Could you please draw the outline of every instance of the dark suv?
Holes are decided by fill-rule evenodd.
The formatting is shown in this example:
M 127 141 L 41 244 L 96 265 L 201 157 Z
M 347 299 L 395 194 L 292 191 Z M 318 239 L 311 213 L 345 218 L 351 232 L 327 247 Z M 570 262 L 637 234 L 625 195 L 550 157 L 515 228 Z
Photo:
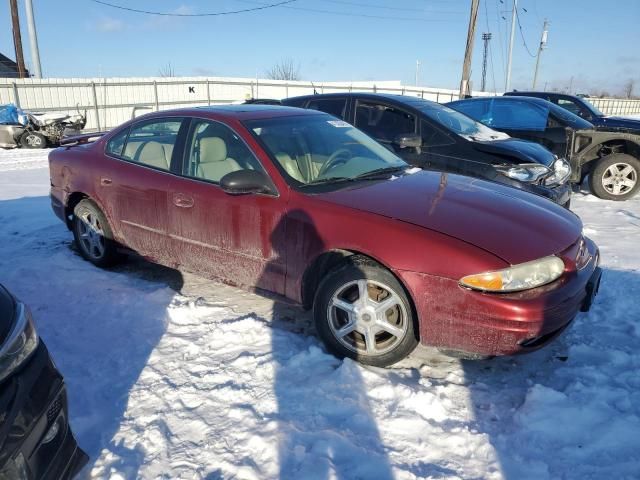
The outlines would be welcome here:
M 335 116 L 357 127 L 400 156 L 409 163 L 418 167 L 461 174 L 502 183 L 546 197 L 561 205 L 569 207 L 571 190 L 568 182 L 570 167 L 567 161 L 558 158 L 545 148 L 535 143 L 513 138 L 487 127 L 465 115 L 440 104 L 409 96 L 361 93 L 339 93 L 295 97 L 282 100 L 283 105 L 319 110 Z
M 549 101 L 590 122 L 598 129 L 609 129 L 614 128 L 627 129 L 640 134 L 640 120 L 636 120 L 627 118 L 605 115 L 586 99 L 578 96 L 552 92 L 533 92 L 515 91 L 505 93 L 504 96 L 523 96 L 539 98 Z

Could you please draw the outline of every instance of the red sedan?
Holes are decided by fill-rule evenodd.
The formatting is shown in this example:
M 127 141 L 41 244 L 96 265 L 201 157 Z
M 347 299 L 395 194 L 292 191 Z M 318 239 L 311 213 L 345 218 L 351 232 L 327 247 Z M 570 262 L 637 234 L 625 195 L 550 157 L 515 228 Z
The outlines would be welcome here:
M 582 235 L 579 217 L 545 199 L 504 186 L 470 178 L 412 168 L 359 130 L 324 113 L 283 107 L 244 105 L 158 112 L 130 121 L 92 143 L 76 142 L 50 154 L 51 198 L 54 211 L 71 229 L 82 257 L 103 268 L 115 263 L 126 248 L 167 266 L 189 270 L 240 286 L 269 291 L 313 309 L 318 334 L 332 353 L 382 367 L 401 360 L 420 342 L 465 355 L 488 356 L 526 352 L 546 344 L 567 327 L 579 310 L 588 310 L 599 283 L 598 250 L 594 243 Z

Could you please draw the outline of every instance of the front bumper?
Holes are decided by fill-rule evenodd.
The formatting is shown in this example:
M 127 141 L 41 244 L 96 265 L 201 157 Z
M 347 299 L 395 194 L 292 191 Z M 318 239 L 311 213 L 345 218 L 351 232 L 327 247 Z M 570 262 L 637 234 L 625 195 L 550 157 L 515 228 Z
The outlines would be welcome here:
M 71 479 L 86 464 L 88 457 L 78 446 L 69 426 L 66 391 L 62 376 L 55 368 L 44 344 L 42 342 L 32 356 L 22 368 L 0 386 L 0 480 Z
M 598 288 L 600 276 L 598 249 L 591 240 L 585 239 L 591 259 L 581 270 L 568 270 L 557 280 L 550 284 L 526 291 L 506 294 L 485 293 L 463 288 L 455 280 L 413 272 L 396 271 L 412 293 L 419 319 L 420 339 L 422 343 L 443 349 L 484 356 L 510 355 L 529 352 L 542 347 L 550 342 L 566 329 L 578 312 L 589 308 Z M 575 244 L 560 254 L 568 265 L 575 261 L 579 246 Z
M 500 182 L 519 189 L 542 196 L 550 200 L 559 205 L 569 208 L 572 190 L 571 185 L 567 180 L 565 183 L 552 187 L 542 185 L 520 182 L 502 175 L 500 175 L 495 179 L 499 179 Z

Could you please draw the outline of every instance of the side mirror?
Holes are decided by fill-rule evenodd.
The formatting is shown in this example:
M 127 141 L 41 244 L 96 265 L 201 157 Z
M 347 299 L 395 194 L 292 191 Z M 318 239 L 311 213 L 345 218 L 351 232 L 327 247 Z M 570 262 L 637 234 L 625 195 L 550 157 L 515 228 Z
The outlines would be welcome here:
M 261 171 L 244 169 L 228 173 L 220 179 L 220 186 L 223 191 L 228 194 L 233 195 L 256 194 L 260 193 L 269 194 L 275 194 L 276 190 L 275 187 L 267 175 Z
M 405 134 L 401 134 L 396 136 L 393 142 L 401 148 L 401 149 L 406 148 L 414 148 L 418 150 L 418 154 L 422 144 L 422 139 L 419 135 L 412 133 Z

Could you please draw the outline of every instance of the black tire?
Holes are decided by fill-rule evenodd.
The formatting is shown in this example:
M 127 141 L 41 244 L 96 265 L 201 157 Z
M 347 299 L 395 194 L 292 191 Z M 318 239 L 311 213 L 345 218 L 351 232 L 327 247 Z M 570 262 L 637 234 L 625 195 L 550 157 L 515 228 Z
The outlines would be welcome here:
M 636 194 L 640 186 L 640 160 L 628 154 L 612 154 L 598 160 L 589 177 L 589 185 L 592 193 L 598 197 L 604 199 L 619 201 L 627 200 Z M 617 185 L 619 193 L 614 193 L 616 189 L 616 183 L 605 186 L 605 182 L 617 182 L 630 181 L 635 180 L 634 186 L 627 186 L 620 183 Z M 625 174 L 621 168 L 627 167 L 631 167 L 630 173 Z M 621 175 L 617 179 L 613 177 L 617 174 Z M 612 175 L 612 169 L 617 172 Z
M 412 352 L 418 343 L 416 315 L 411 301 L 400 283 L 391 272 L 365 257 L 352 255 L 344 264 L 329 272 L 320 283 L 313 303 L 313 313 L 316 331 L 328 350 L 339 358 L 347 357 L 364 364 L 382 367 L 389 366 L 403 359 Z M 376 346 L 380 345 L 379 353 L 370 354 L 363 350 L 367 337 L 357 329 L 339 338 L 336 332 L 357 317 L 357 321 L 352 321 L 360 328 L 378 330 L 383 322 L 386 328 L 394 328 L 402 334 L 394 335 L 383 329 L 370 336 Z M 333 305 L 334 296 L 341 300 L 347 298 L 338 296 L 344 293 L 358 296 L 352 301 L 355 306 L 360 299 L 358 281 L 364 281 L 367 291 L 366 302 L 374 302 L 368 307 L 356 306 L 360 313 L 349 314 Z M 369 315 L 362 312 L 368 308 L 372 309 L 380 301 L 381 312 Z M 386 300 L 397 303 L 384 309 L 381 303 Z M 371 296 L 372 290 L 377 296 L 378 300 L 374 300 Z M 338 323 L 343 317 L 343 325 Z
M 113 239 L 112 231 L 108 222 L 105 216 L 97 205 L 92 201 L 88 199 L 83 199 L 75 206 L 72 222 L 72 229 L 76 246 L 83 258 L 101 268 L 106 268 L 112 266 L 122 259 L 118 251 L 118 245 Z M 97 244 L 102 245 L 102 250 Z M 91 228 L 92 225 L 97 228 Z
M 39 149 L 46 148 L 47 144 L 47 141 L 45 136 L 37 132 L 25 131 L 20 138 L 20 144 L 23 148 L 34 149 Z

